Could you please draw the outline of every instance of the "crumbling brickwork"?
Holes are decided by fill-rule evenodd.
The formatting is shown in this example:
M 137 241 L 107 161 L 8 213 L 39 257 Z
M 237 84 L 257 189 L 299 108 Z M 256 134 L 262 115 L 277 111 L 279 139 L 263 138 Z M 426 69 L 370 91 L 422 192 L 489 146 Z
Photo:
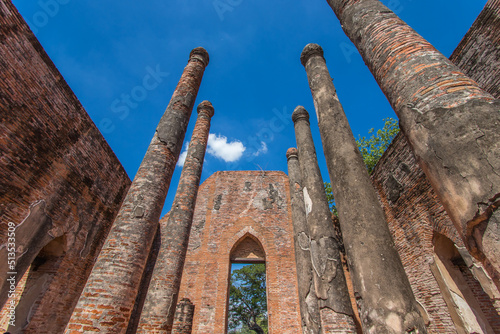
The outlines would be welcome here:
M 483 263 L 493 277 L 500 277 L 500 228 L 498 208 L 500 204 L 500 157 L 496 153 L 500 148 L 500 102 L 478 86 L 476 82 L 468 77 L 456 66 L 378 0 L 327 0 L 340 21 L 344 31 L 358 49 L 363 59 L 398 116 L 401 128 L 408 140 L 419 163 L 470 252 Z
M 227 312 L 228 286 L 231 250 L 241 240 L 250 237 L 260 244 L 265 252 L 269 322 L 270 333 L 293 334 L 301 332 L 293 240 L 293 231 L 291 219 L 288 178 L 283 172 L 265 171 L 234 171 L 215 173 L 200 186 L 194 217 L 189 246 L 183 274 L 179 298 L 189 298 L 195 306 L 193 325 L 193 333 L 204 334 L 216 334 L 225 332 Z
M 437 281 L 429 266 L 434 263 L 434 253 L 433 236 L 435 232 L 450 239 L 460 249 L 467 260 L 467 252 L 464 247 L 462 239 L 438 199 L 424 173 L 417 163 L 405 136 L 401 132 L 393 141 L 378 164 L 372 176 L 373 183 L 378 191 L 397 248 L 417 299 L 425 309 L 430 319 L 429 333 L 452 333 L 455 326 Z M 480 86 L 497 98 L 500 98 L 500 93 L 495 82 L 500 76 L 500 68 L 497 64 L 498 42 L 500 27 L 498 0 L 490 0 L 460 44 L 449 58 L 466 73 L 476 80 Z M 493 329 L 499 332 L 500 306 L 498 299 L 498 292 L 477 263 L 468 262 L 466 268 L 462 265 L 456 267 L 463 272 L 463 277 Z
M 148 290 L 153 274 L 153 273 L 160 250 L 161 244 L 161 228 L 158 224 L 157 230 L 147 261 L 147 263 L 142 276 L 131 317 L 130 318 L 126 334 L 135 334 L 138 326 L 142 310 L 144 305 Z M 168 220 L 168 214 L 163 218 Z
M 18 292 L 24 287 L 16 312 L 17 329 L 9 329 L 14 333 L 61 333 L 67 324 L 130 183 L 125 171 L 79 102 L 10 1 L 0 0 L 0 213 L 3 219 L 0 225 L 0 297 L 0 305 L 7 300 L 6 241 L 9 221 L 15 225 Z M 282 172 L 216 172 L 201 186 L 196 204 L 188 253 L 182 279 L 179 299 L 188 298 L 194 303 L 181 302 L 174 326 L 174 333 L 224 333 L 226 324 L 230 261 L 265 261 L 267 267 L 269 325 L 272 334 L 300 333 L 300 317 L 291 218 L 288 177 Z M 453 310 L 455 285 L 449 287 L 441 270 L 449 268 L 449 276 L 465 290 L 459 298 L 473 298 L 470 307 L 487 323 L 484 332 L 500 332 L 500 294 L 490 278 L 464 247 L 462 225 L 453 224 L 416 159 L 405 136 L 401 134 L 394 140 L 371 177 L 378 192 L 398 252 L 430 333 L 459 333 L 469 328 L 459 316 L 462 309 Z M 447 61 L 440 64 L 418 63 L 418 53 L 436 53 L 434 49 L 383 7 L 379 15 L 371 16 L 373 25 L 360 35 L 361 53 L 394 106 L 402 115 L 416 109 L 427 111 L 439 106 L 453 107 L 470 99 L 492 99 Z M 123 284 L 124 292 L 110 297 L 129 298 L 130 307 L 118 310 L 127 316 L 133 313 L 129 323 L 108 304 L 87 304 L 76 313 L 90 313 L 88 319 L 78 318 L 67 330 L 103 332 L 120 322 L 120 331 L 135 332 L 160 246 L 161 232 L 152 241 L 159 212 L 157 204 L 144 243 L 139 242 L 139 256 L 119 260 L 134 279 L 133 285 L 124 281 L 121 269 L 111 269 L 108 275 Z M 489 0 L 485 8 L 451 57 L 452 62 L 496 98 L 500 98 L 499 73 L 500 0 Z M 344 23 L 344 28 L 354 34 L 351 24 L 363 22 L 382 7 L 372 0 L 328 0 Z M 178 156 L 184 135 L 159 128 L 161 140 L 174 142 L 172 156 Z M 83 299 L 106 298 L 106 286 L 96 279 L 95 290 L 84 293 Z M 328 310 L 322 310 L 325 333 L 346 327 L 337 323 L 330 325 Z M 202 54 L 192 55 L 198 71 L 209 61 Z M 444 69 L 452 69 L 432 83 L 423 79 Z M 187 108 L 195 101 L 192 95 L 174 100 Z M 134 262 L 144 267 L 150 243 L 153 243 L 144 273 L 131 267 Z M 125 209 L 142 218 L 144 207 L 137 205 Z M 352 14 L 365 16 L 358 21 L 344 22 Z M 151 168 L 144 168 L 138 175 L 151 178 Z M 451 245 L 452 255 L 441 252 L 447 242 Z M 104 312 L 110 317 L 110 322 L 97 321 Z M 411 77 L 397 78 L 406 68 Z M 176 159 L 170 159 L 168 170 L 173 170 Z M 168 187 L 169 176 L 157 188 Z M 362 38 L 383 41 L 372 45 Z M 500 277 L 493 277 L 498 286 Z M 456 108 L 457 115 L 465 110 Z M 115 261 L 107 258 L 106 265 Z
M 209 61 L 208 53 L 201 46 L 191 51 L 188 62 L 174 91 L 166 110 L 161 118 L 154 135 L 109 233 L 66 328 L 66 333 L 84 333 L 89 332 L 112 333 L 126 333 L 135 303 L 154 238 L 173 172 L 179 156 L 189 120 L 205 69 Z
M 178 185 L 176 195 L 166 224 L 160 224 L 162 237 L 160 250 L 151 280 L 150 287 L 142 309 L 140 321 L 136 333 L 170 333 L 172 326 L 180 283 L 189 240 L 197 194 L 200 182 L 205 153 L 210 129 L 210 122 L 215 110 L 209 101 L 204 101 L 197 107 L 198 115 L 191 139 Z
M 23 333 L 60 333 L 66 325 L 118 209 L 130 184 L 127 174 L 114 154 L 73 93 L 15 8 L 9 0 L 1 0 L 0 7 L 1 42 L 0 47 L 0 212 L 2 219 L 0 227 L 0 285 L 6 282 L 7 265 L 5 243 L 7 239 L 7 222 L 16 224 L 17 280 L 21 278 L 32 263 L 25 290 L 16 313 L 16 332 L 23 328 Z M 8 286 L 4 285 L 1 291 L 1 304 L 6 303 Z
M 189 299 L 183 298 L 177 305 L 174 318 L 174 325 L 172 330 L 172 334 L 191 334 L 192 332 L 193 317 L 195 308 Z
M 428 333 L 454 333 L 455 326 L 437 280 L 431 269 L 435 255 L 433 239 L 436 232 L 452 240 L 458 248 L 467 254 L 461 238 L 436 195 L 422 170 L 418 165 L 407 141 L 403 134 L 399 134 L 393 141 L 376 167 L 372 176 L 373 183 L 378 192 L 395 244 L 404 266 L 417 301 L 422 305 L 430 320 L 428 328 Z M 476 290 L 475 296 L 492 327 L 499 330 L 495 325 L 498 321 L 500 306 L 496 295 L 490 296 L 484 294 L 485 287 L 479 288 L 478 278 L 472 278 L 469 270 L 465 275 L 471 290 Z M 481 271 L 477 263 L 473 263 L 475 270 Z
M 450 60 L 464 71 L 464 73 L 476 81 L 485 90 L 498 99 L 500 96 L 500 77 L 497 72 L 500 67 L 500 0 L 489 0 L 471 27 L 450 57 Z

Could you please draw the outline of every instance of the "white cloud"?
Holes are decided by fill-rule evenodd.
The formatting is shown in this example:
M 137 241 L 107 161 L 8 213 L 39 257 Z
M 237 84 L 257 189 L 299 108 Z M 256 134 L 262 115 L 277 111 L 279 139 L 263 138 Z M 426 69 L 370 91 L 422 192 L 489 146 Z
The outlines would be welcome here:
M 246 149 L 242 142 L 236 140 L 229 143 L 226 136 L 209 133 L 207 152 L 212 155 L 225 161 L 226 162 L 233 162 L 239 160 Z
M 187 156 L 187 151 L 189 146 L 189 142 L 184 145 L 184 150 L 180 155 L 177 163 L 176 166 L 183 167 L 184 164 Z
M 268 148 L 266 143 L 262 141 L 261 142 L 261 147 L 254 153 L 253 154 L 254 156 L 258 156 L 262 154 L 266 154 L 268 152 Z

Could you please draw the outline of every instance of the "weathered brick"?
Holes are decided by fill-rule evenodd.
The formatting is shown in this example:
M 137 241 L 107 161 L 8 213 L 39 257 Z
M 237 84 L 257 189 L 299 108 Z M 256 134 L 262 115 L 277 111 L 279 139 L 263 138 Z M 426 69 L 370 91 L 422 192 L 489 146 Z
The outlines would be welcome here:
M 153 288 L 148 292 L 142 310 L 137 333 L 148 333 L 152 330 L 157 333 L 166 333 L 171 331 L 180 283 L 192 224 L 194 208 L 198 190 L 210 128 L 210 121 L 214 113 L 214 109 L 210 102 L 204 100 L 198 107 L 198 116 L 189 145 L 176 194 L 166 223 L 160 225 L 162 238 L 161 246 L 150 283 Z
M 48 284 L 35 300 L 23 299 L 31 317 L 23 333 L 60 333 L 68 320 L 130 183 L 124 170 L 76 98 L 10 1 L 0 0 L 2 35 L 0 69 L 0 133 L 0 187 L 3 191 L 0 197 L 0 211 L 4 219 L 0 226 L 0 244 L 5 243 L 7 227 L 4 221 L 13 221 L 18 227 L 19 244 L 24 257 L 18 259 L 19 282 L 16 291 L 20 296 L 24 285 L 35 288 L 41 277 L 48 277 Z M 274 172 L 230 172 L 213 175 L 200 190 L 195 218 L 194 233 L 191 237 L 189 261 L 184 268 L 183 294 L 197 297 L 194 323 L 199 333 L 224 331 L 225 308 L 230 251 L 245 230 L 262 243 L 268 264 L 270 322 L 275 333 L 299 333 L 300 322 L 297 303 L 289 208 L 282 212 L 266 183 L 272 183 L 279 193 L 287 193 L 285 175 Z M 462 70 L 445 65 L 450 71 L 445 75 L 438 74 L 441 63 L 416 61 L 424 53 L 435 54 L 435 50 L 416 36 L 394 16 L 380 24 L 388 12 L 376 16 L 377 21 L 361 36 L 385 41 L 368 45 L 362 55 L 382 55 L 380 63 L 368 63 L 394 105 L 403 108 L 408 101 L 417 107 L 441 105 L 452 108 L 469 99 L 488 99 L 464 73 L 476 80 L 481 87 L 499 99 L 498 76 L 499 0 L 490 0 L 451 58 Z M 431 320 L 428 329 L 432 333 L 453 333 L 454 325 L 439 287 L 429 267 L 433 259 L 433 237 L 435 233 L 448 237 L 462 250 L 463 226 L 454 226 L 437 198 L 404 138 L 401 134 L 382 159 L 374 178 L 399 253 L 417 299 L 424 307 Z M 86 313 L 82 322 L 69 324 L 68 333 L 114 331 L 115 326 L 127 327 L 127 320 L 121 315 L 132 313 L 132 305 L 126 307 L 102 304 L 100 299 L 111 299 L 114 295 L 107 286 L 113 289 L 119 284 L 133 297 L 138 281 L 109 281 L 108 277 L 119 276 L 131 270 L 142 272 L 130 253 L 102 271 L 107 277 L 94 279 L 96 289 L 87 292 L 87 300 L 74 310 L 75 319 Z M 499 330 L 499 297 L 493 298 L 477 278 L 477 262 L 472 265 L 455 264 L 495 332 Z M 109 247 L 139 248 L 145 246 L 139 239 L 112 237 L 108 239 Z M 35 270 L 27 270 L 35 257 L 46 260 L 46 252 L 55 248 L 64 252 Z M 400 70 L 408 70 L 409 76 L 402 81 L 392 74 Z M 240 250 L 247 253 L 256 243 L 242 241 Z M 331 323 L 331 313 L 324 309 L 321 314 L 325 324 Z M 348 0 L 341 3 L 347 6 L 369 2 L 365 0 Z M 147 290 L 148 275 L 145 270 L 141 283 L 141 290 Z M 133 215 L 135 206 L 123 208 L 124 214 Z M 109 321 L 98 322 L 104 310 Z M 150 170 L 141 170 L 137 176 L 146 177 Z M 240 182 L 249 178 L 250 187 Z M 332 332 L 336 329 L 326 325 L 325 330 Z M 335 327 L 342 327 L 341 319 Z
M 452 54 L 449 60 L 463 70 L 465 74 L 477 82 L 483 89 L 491 94 L 498 99 L 500 98 L 500 77 L 498 74 L 498 68 L 500 56 L 500 49 L 498 46 L 500 43 L 500 0 L 489 0 L 471 27 Z
M 123 321 L 115 321 L 113 326 L 102 330 L 102 332 L 126 333 L 144 270 L 157 228 L 160 215 L 168 190 L 172 174 L 180 153 L 188 123 L 205 68 L 209 61 L 208 54 L 203 48 L 196 48 L 191 51 L 188 63 L 185 68 L 168 106 L 158 125 L 154 136 L 124 201 L 102 250 L 99 255 L 78 304 L 79 306 L 88 305 L 90 301 L 94 303 L 85 293 L 93 293 L 97 290 L 106 290 L 106 294 L 99 293 L 98 301 L 101 305 L 96 307 L 104 310 L 101 318 L 96 322 L 96 326 L 113 318 L 118 319 L 105 310 L 120 310 Z M 91 316 L 91 309 L 82 307 L 85 311 L 71 316 L 70 323 L 80 323 Z
M 484 264 L 492 277 L 500 277 L 499 209 L 500 205 L 500 157 L 497 153 L 500 149 L 500 101 L 478 86 L 476 82 L 467 76 L 456 66 L 378 0 L 327 0 L 340 21 L 344 31 L 358 49 L 365 62 L 399 118 L 401 127 L 410 144 L 419 164 L 432 185 L 471 253 Z M 498 2 L 491 1 L 477 25 L 481 25 L 485 16 L 498 14 Z M 489 23 L 493 26 L 486 28 L 479 34 L 486 35 L 487 42 L 480 42 L 478 46 L 497 45 L 497 41 L 490 44 L 491 35 L 483 31 L 498 26 L 494 16 Z M 497 55 L 491 48 L 486 54 Z M 496 4 L 497 10 L 491 10 Z
M 227 320 L 227 305 L 231 250 L 240 242 L 248 237 L 260 244 L 265 253 L 266 266 L 269 325 L 273 333 L 294 334 L 301 332 L 293 242 L 293 233 L 288 191 L 288 178 L 283 172 L 267 171 L 233 171 L 215 173 L 200 186 L 195 209 L 187 256 L 184 268 L 179 298 L 188 298 L 194 305 L 193 333 L 213 334 L 224 333 Z
M 193 319 L 195 307 L 188 298 L 183 298 L 177 305 L 174 320 L 174 325 L 172 329 L 172 334 L 192 334 Z
M 12 222 L 16 225 L 17 267 L 17 281 L 21 280 L 25 272 L 23 285 L 28 289 L 37 289 L 42 282 L 46 282 L 38 296 L 21 298 L 17 315 L 17 326 L 23 326 L 23 333 L 60 333 L 66 325 L 80 295 L 101 247 L 130 184 L 127 174 L 103 137 L 10 0 L 0 0 L 1 41 L 0 46 L 0 157 L 0 211 L 2 218 L 0 225 L 0 244 L 4 244 L 7 239 L 7 223 Z M 4 304 L 7 299 L 6 272 L 6 247 L 0 249 L 0 304 Z M 28 270 L 35 258 L 39 263 L 46 262 L 34 270 Z M 22 289 L 18 289 L 20 297 Z
M 455 326 L 438 284 L 430 269 L 429 264 L 434 262 L 434 250 L 433 237 L 435 233 L 448 237 L 459 249 L 464 247 L 461 236 L 450 219 L 422 170 L 418 165 L 416 159 L 404 134 L 400 133 L 393 141 L 378 164 L 372 176 L 373 183 L 377 190 L 399 253 L 416 297 L 431 319 L 427 330 L 431 333 L 455 333 Z M 460 44 L 449 58 L 466 73 L 474 78 L 480 86 L 496 98 L 500 98 L 498 87 L 493 84 L 499 77 L 500 67 L 492 65 L 490 60 L 493 50 L 490 46 L 498 43 L 500 28 L 499 0 L 490 0 Z M 494 331 L 500 332 L 500 301 L 485 295 L 485 289 L 469 270 L 463 270 L 463 274 L 481 309 Z M 388 182 L 389 178 L 395 180 L 399 186 L 394 186 L 394 181 Z M 480 270 L 477 262 L 473 268 Z

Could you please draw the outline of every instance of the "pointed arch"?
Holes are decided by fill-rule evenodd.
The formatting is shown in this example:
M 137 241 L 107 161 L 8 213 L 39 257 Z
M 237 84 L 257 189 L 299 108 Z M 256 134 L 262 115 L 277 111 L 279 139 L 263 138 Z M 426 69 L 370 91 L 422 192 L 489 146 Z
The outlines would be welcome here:
M 277 251 L 275 246 L 273 242 L 274 238 L 272 235 L 270 235 L 268 230 L 262 226 L 262 223 L 256 222 L 253 218 L 246 216 L 242 216 L 244 217 L 239 217 L 238 221 L 233 224 L 227 231 L 227 234 L 231 236 L 227 240 L 227 256 L 229 257 L 234 248 L 238 243 L 239 241 L 243 240 L 244 236 L 248 234 L 257 241 L 262 248 L 265 254 L 271 254 Z M 266 258 L 267 262 L 271 259 Z
M 226 299 L 226 308 L 225 333 L 228 333 L 230 322 L 234 325 L 239 323 L 244 324 L 250 329 L 262 331 L 261 325 L 267 327 L 270 315 L 268 312 L 267 274 L 266 253 L 262 244 L 252 226 L 247 225 L 234 236 L 230 241 L 228 286 L 228 293 Z M 237 282 L 234 286 L 240 292 L 239 280 L 233 277 L 233 265 L 240 266 L 255 266 L 256 270 L 261 273 L 255 277 L 259 277 L 264 280 L 254 278 L 253 282 L 259 281 L 260 288 L 256 290 L 255 295 L 251 292 L 248 296 L 248 290 L 244 293 L 242 292 L 249 288 L 243 288 L 241 294 L 235 294 L 243 297 L 236 297 L 231 301 L 230 291 L 232 291 L 234 282 Z M 238 315 L 242 311 L 230 312 L 231 308 L 230 304 L 238 306 L 243 301 L 242 305 L 253 305 L 249 308 L 255 310 L 260 310 L 245 321 Z M 264 300 L 264 310 L 261 303 L 253 304 L 256 300 Z M 256 291 L 262 291 L 263 286 L 265 295 L 263 299 L 261 293 Z M 230 320 L 232 314 L 236 317 Z
M 247 232 L 237 240 L 233 245 L 230 252 L 230 259 L 231 263 L 265 263 L 266 259 L 265 252 L 262 244 L 256 236 L 249 232 Z

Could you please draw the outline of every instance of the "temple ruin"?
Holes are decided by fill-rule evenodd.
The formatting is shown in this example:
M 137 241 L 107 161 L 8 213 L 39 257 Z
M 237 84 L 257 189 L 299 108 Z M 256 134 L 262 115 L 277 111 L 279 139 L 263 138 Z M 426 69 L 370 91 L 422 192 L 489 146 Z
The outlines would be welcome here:
M 500 100 L 500 0 L 490 0 L 448 60 L 378 0 L 328 0 L 334 18 L 339 20 L 397 114 L 401 129 L 371 174 L 367 173 L 331 78 L 328 57 L 317 43 L 305 45 L 302 54 L 293 55 L 303 64 L 316 111 L 297 106 L 292 116 L 297 145 L 277 158 L 288 162 L 288 171 L 218 171 L 199 184 L 210 126 L 218 113 L 208 100 L 197 105 L 197 118 L 178 188 L 168 190 L 204 73 L 209 64 L 209 52 L 200 46 L 192 50 L 179 80 L 134 180 L 130 180 L 114 153 L 10 0 L 0 0 L 0 106 L 2 112 L 0 130 L 0 303 L 0 330 L 12 333 L 131 333 L 226 334 L 231 263 L 265 263 L 269 330 L 270 334 L 369 333 L 500 333 Z M 338 221 L 329 210 L 318 164 L 310 128 L 318 125 L 339 214 Z M 168 191 L 177 193 L 170 213 L 159 217 Z M 9 315 L 15 313 L 17 326 L 8 326 Z M 15 250 L 10 246 L 15 231 Z

